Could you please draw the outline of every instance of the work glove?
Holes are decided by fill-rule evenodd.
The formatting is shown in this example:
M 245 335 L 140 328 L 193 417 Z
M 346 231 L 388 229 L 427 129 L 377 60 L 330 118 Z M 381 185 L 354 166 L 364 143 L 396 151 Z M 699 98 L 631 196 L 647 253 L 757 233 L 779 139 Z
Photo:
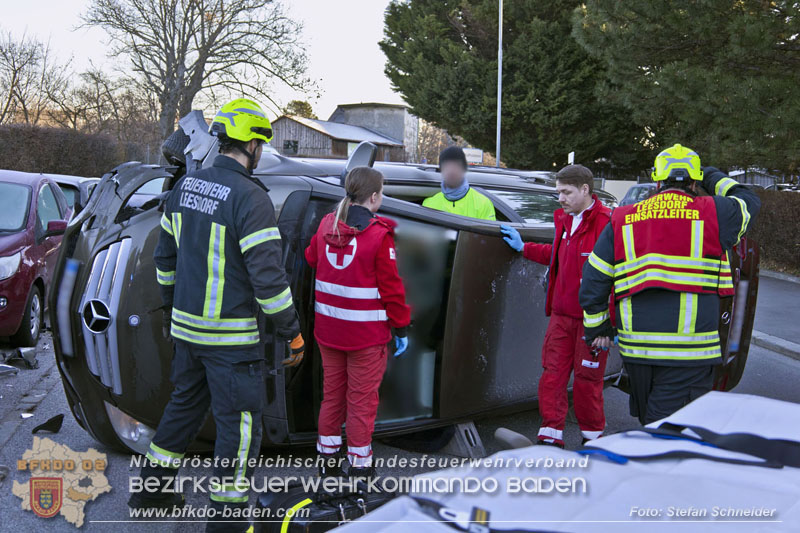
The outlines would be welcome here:
M 302 336 L 299 332 L 296 337 L 290 341 L 289 346 L 291 350 L 290 356 L 282 361 L 282 365 L 286 367 L 294 367 L 300 364 L 304 356 L 305 344 Z
M 162 335 L 167 341 L 172 342 L 171 331 L 171 324 L 172 306 L 163 306 L 162 325 Z
M 396 349 L 394 353 L 394 357 L 398 357 L 406 351 L 408 347 L 408 337 L 406 336 L 401 337 L 396 335 L 395 339 Z
M 501 225 L 501 232 L 507 236 L 502 238 L 511 248 L 518 252 L 522 251 L 524 247 L 524 244 L 520 235 L 517 230 L 507 225 Z

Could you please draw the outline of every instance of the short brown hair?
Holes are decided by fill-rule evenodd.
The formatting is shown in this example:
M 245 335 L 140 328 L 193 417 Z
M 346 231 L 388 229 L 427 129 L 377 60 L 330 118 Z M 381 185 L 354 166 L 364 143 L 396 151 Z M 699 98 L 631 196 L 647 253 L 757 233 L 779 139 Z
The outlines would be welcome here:
M 556 175 L 556 180 L 564 184 L 574 186 L 579 189 L 584 184 L 588 185 L 590 194 L 593 193 L 593 188 L 594 182 L 592 172 L 585 166 L 578 164 L 573 164 L 563 167 Z

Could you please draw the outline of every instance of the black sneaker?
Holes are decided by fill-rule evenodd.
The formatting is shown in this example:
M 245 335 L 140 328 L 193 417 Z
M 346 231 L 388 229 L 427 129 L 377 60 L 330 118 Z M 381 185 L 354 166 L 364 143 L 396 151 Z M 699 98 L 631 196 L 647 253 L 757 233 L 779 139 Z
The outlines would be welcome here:
M 132 494 L 128 501 L 129 508 L 134 509 L 147 509 L 151 508 L 164 509 L 169 509 L 174 507 L 181 508 L 185 505 L 185 498 L 183 493 L 170 492 L 168 493 L 153 493 L 137 492 Z

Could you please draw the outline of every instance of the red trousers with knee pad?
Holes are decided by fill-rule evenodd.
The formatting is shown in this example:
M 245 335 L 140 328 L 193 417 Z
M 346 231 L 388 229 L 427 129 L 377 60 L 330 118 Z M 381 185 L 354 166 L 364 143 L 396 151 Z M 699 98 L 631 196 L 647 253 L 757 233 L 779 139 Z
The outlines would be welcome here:
M 322 358 L 324 376 L 323 381 L 323 398 L 320 409 L 318 424 L 319 437 L 317 447 L 321 453 L 335 453 L 341 445 L 341 425 L 346 422 L 348 457 L 353 466 L 369 466 L 371 462 L 371 442 L 379 401 L 378 391 L 387 365 L 388 350 L 384 343 L 359 350 L 345 351 L 319 345 Z
M 567 389 L 570 376 L 574 371 L 573 392 L 574 411 L 584 439 L 598 438 L 602 433 L 605 423 L 603 403 L 603 380 L 608 352 L 601 350 L 597 358 L 593 357 L 583 338 L 584 331 L 581 319 L 553 313 L 545 337 L 542 354 L 543 373 L 538 385 L 538 395 L 539 409 L 542 420 L 538 435 L 538 439 L 563 445 L 563 431 L 568 410 L 568 393 Z

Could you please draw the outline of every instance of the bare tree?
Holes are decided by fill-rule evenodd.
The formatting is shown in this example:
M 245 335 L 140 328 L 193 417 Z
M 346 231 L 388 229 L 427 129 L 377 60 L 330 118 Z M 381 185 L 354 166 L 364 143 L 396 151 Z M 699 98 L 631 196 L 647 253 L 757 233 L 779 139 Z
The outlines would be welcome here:
M 49 105 L 48 92 L 54 87 L 64 83 L 68 64 L 59 64 L 54 58 L 49 46 L 33 38 L 23 35 L 20 39 L 16 39 L 9 33 L 3 33 L 0 37 L 0 124 L 17 121 L 36 125 L 42 119 Z
M 420 160 L 430 164 L 437 164 L 440 152 L 445 148 L 456 143 L 446 131 L 427 121 L 420 120 L 418 139 L 418 156 Z
M 89 70 L 73 77 L 80 82 L 77 84 L 65 83 L 48 93 L 51 104 L 49 115 L 50 122 L 88 134 L 107 134 L 112 136 L 123 145 L 125 153 L 134 158 L 142 158 L 149 145 L 153 154 L 157 154 L 156 148 L 160 144 L 158 128 L 158 104 L 151 93 L 145 91 L 125 78 L 116 78 L 93 66 Z
M 214 100 L 219 93 L 238 92 L 266 99 L 279 109 L 269 93 L 270 83 L 278 81 L 292 88 L 305 91 L 313 88 L 313 82 L 306 76 L 307 58 L 298 40 L 301 27 L 287 16 L 281 3 L 271 0 L 92 0 L 89 9 L 82 17 L 85 25 L 104 27 L 111 39 L 110 55 L 129 57 L 141 87 L 157 96 L 159 107 L 159 131 L 163 138 L 172 132 L 177 117 L 189 112 L 198 93 L 205 89 Z

